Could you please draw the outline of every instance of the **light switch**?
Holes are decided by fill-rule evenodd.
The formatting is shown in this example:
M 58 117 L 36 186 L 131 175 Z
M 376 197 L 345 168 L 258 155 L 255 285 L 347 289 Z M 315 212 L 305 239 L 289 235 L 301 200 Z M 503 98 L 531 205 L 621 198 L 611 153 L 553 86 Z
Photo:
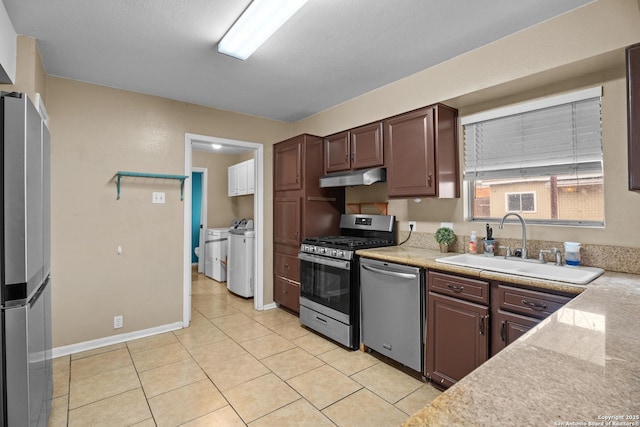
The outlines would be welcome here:
M 164 204 L 165 202 L 165 193 L 163 192 L 153 192 L 152 197 L 152 203 L 157 204 Z

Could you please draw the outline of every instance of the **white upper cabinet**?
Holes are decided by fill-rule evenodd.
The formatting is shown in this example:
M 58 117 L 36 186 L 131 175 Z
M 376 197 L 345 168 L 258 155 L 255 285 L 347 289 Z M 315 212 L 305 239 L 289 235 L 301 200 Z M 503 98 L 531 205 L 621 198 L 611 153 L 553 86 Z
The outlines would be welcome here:
M 228 167 L 228 196 L 231 197 L 250 194 L 255 194 L 255 182 L 254 163 L 254 159 L 251 159 Z

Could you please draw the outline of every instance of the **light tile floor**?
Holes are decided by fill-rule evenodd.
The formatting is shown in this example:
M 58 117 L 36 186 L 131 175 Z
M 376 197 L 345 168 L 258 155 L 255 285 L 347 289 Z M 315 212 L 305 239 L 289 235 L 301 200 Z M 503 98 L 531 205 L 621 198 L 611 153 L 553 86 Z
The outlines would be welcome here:
M 438 390 L 410 376 L 367 353 L 347 350 L 301 326 L 297 318 L 284 310 L 254 311 L 252 300 L 243 299 L 228 292 L 224 283 L 219 283 L 193 272 L 192 322 L 189 328 L 54 359 L 54 399 L 49 426 L 191 426 L 248 426 L 252 427 L 287 426 L 398 426 L 410 415 L 424 406 L 439 394 Z

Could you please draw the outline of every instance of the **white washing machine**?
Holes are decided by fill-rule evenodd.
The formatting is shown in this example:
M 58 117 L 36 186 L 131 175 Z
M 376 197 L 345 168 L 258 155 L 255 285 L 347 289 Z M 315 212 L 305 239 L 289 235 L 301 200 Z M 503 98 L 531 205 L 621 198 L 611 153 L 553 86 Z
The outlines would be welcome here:
M 211 228 L 206 230 L 204 243 L 204 271 L 206 276 L 220 282 L 225 282 L 227 279 L 227 269 L 225 265 L 227 254 L 229 228 Z
M 236 294 L 247 298 L 254 296 L 254 257 L 255 235 L 251 221 L 250 228 L 252 229 L 239 227 L 230 230 L 228 240 L 229 245 L 227 277 L 227 286 L 228 290 Z

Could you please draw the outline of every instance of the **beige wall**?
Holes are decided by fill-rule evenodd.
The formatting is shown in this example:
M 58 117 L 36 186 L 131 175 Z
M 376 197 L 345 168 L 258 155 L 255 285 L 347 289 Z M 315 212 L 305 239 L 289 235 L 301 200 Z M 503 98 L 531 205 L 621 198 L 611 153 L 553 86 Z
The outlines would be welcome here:
M 123 177 L 120 200 L 116 200 L 115 174 L 117 170 L 174 174 L 184 174 L 184 141 L 186 132 L 232 139 L 265 143 L 265 151 L 270 152 L 272 143 L 288 136 L 289 125 L 282 123 L 94 85 L 52 77 L 48 81 L 48 108 L 51 121 L 52 147 L 52 246 L 54 347 L 61 346 L 176 322 L 182 318 L 183 204 L 180 200 L 178 181 Z M 152 191 L 166 191 L 166 204 L 151 205 Z M 124 329 L 113 330 L 113 315 L 124 315 Z M 271 288 L 272 267 L 265 262 L 265 286 Z M 264 178 L 266 192 L 271 192 L 271 168 L 267 167 Z M 265 206 L 266 228 L 271 229 L 271 206 Z M 271 252 L 271 232 L 266 231 L 265 249 Z M 122 247 L 122 256 L 115 253 L 118 246 Z M 270 164 L 271 154 L 264 158 Z
M 36 93 L 40 93 L 43 101 L 46 101 L 46 73 L 42 63 L 36 39 L 22 36 L 18 36 L 16 43 L 17 54 L 16 67 L 16 77 L 14 85 L 0 84 L 0 91 L 14 91 L 27 93 L 30 99 L 35 103 Z
M 599 85 L 603 86 L 603 122 L 606 228 L 590 229 L 566 227 L 529 226 L 528 238 L 555 241 L 575 240 L 587 243 L 640 247 L 640 226 L 637 213 L 640 209 L 640 194 L 627 191 L 626 104 L 624 61 L 624 47 L 640 41 L 640 2 L 633 0 L 598 0 L 588 5 L 460 56 L 295 123 L 296 133 L 304 132 L 326 135 L 437 102 L 442 102 L 459 108 L 460 116 L 553 94 Z M 408 230 L 408 220 L 417 220 L 420 232 L 434 232 L 441 222 L 453 222 L 457 235 L 468 235 L 471 230 L 482 231 L 485 225 L 466 222 L 464 216 L 464 198 L 449 200 L 395 200 L 390 202 L 389 211 L 399 217 L 401 230 Z M 352 188 L 347 194 L 349 200 L 368 200 L 376 197 L 368 188 Z M 508 226 L 498 235 L 516 238 L 521 234 L 518 226 Z M 460 140 L 461 171 L 463 154 Z

